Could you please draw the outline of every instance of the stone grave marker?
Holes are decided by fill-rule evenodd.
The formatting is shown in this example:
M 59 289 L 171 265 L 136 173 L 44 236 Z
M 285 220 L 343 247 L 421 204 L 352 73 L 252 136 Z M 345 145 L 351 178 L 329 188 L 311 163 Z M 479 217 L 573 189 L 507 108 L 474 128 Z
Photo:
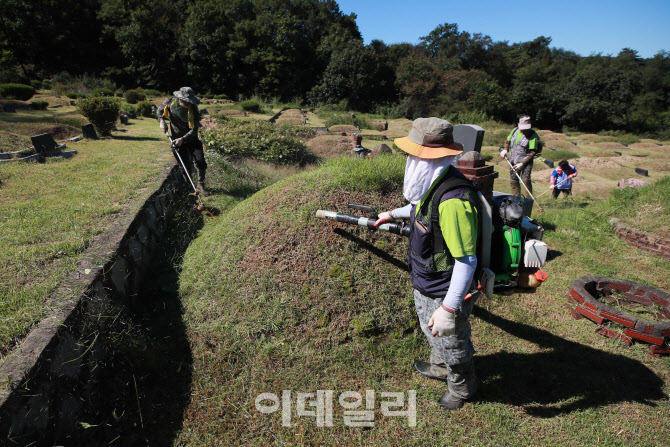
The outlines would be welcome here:
M 87 124 L 82 125 L 82 131 L 84 138 L 88 138 L 97 139 L 97 134 L 92 124 L 89 123 Z
M 453 135 L 454 141 L 463 145 L 463 152 L 454 159 L 452 165 L 457 166 L 458 159 L 460 159 L 466 153 L 471 151 L 480 152 L 485 131 L 482 127 L 476 125 L 466 124 L 454 126 Z
M 31 140 L 38 154 L 45 156 L 53 156 L 59 154 L 64 147 L 65 149 L 65 144 L 58 145 L 51 135 L 47 133 L 31 137 Z
M 635 168 L 635 172 L 643 176 L 648 176 L 648 170 L 646 169 L 639 168 Z
M 554 168 L 554 164 L 555 165 L 553 161 L 549 160 L 546 160 L 545 158 L 544 163 L 551 168 Z
M 453 133 L 454 141 L 463 145 L 463 154 L 473 150 L 480 153 L 485 131 L 482 127 L 476 125 L 465 124 L 454 126 Z

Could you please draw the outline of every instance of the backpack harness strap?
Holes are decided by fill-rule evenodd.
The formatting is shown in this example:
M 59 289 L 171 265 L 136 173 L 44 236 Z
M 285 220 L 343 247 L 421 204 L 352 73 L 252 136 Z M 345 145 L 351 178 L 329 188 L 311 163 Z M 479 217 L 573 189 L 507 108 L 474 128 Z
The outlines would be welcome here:
M 443 253 L 447 249 L 445 240 L 442 234 L 439 222 L 439 210 L 440 200 L 443 195 L 448 192 L 458 188 L 469 188 L 476 192 L 477 188 L 475 184 L 465 178 L 451 177 L 440 184 L 432 195 L 431 200 L 431 214 L 430 218 L 433 237 L 433 253 Z

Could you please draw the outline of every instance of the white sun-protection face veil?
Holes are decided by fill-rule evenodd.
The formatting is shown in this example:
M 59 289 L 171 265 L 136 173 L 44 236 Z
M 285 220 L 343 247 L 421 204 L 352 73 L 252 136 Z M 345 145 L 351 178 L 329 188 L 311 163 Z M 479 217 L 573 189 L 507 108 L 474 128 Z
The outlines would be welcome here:
M 422 159 L 412 155 L 408 155 L 406 164 L 403 193 L 405 198 L 412 204 L 417 204 L 429 189 L 431 185 L 439 176 L 454 160 L 455 156 L 450 156 L 437 159 Z

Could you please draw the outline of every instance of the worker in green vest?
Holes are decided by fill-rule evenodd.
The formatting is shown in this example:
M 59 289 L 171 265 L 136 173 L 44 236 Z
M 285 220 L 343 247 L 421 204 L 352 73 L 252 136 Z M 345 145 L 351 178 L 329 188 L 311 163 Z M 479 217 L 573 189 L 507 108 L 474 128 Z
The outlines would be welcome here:
M 527 115 L 523 115 L 519 120 L 518 126 L 509 134 L 505 142 L 503 149 L 500 154 L 502 158 L 508 158 L 513 167 L 510 168 L 510 181 L 511 193 L 516 196 L 520 196 L 522 191 L 519 182 L 519 177 L 522 179 L 528 191 L 532 192 L 531 173 L 533 166 L 533 159 L 538 152 L 540 147 L 540 139 L 538 135 L 532 128 L 531 117 Z M 514 171 L 519 174 L 518 178 Z
M 200 125 L 200 115 L 197 105 L 201 102 L 191 87 L 183 87 L 173 93 L 174 97 L 169 98 L 160 105 L 157 112 L 160 128 L 165 133 L 168 128 L 165 120 L 169 120 L 173 143 L 179 155 L 186 165 L 188 170 L 192 171 L 194 160 L 198 170 L 198 189 L 204 196 L 205 192 L 205 182 L 207 165 L 204 156 L 203 145 L 198 136 L 198 129 Z

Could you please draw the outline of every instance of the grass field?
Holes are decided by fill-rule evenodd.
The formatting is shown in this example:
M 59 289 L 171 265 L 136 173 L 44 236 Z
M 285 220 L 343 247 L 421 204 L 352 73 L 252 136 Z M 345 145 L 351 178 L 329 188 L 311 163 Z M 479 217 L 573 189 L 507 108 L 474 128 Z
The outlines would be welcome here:
M 12 349 L 38 321 L 49 314 L 47 299 L 49 294 L 74 267 L 78 256 L 90 243 L 91 239 L 108 227 L 116 215 L 141 191 L 156 189 L 162 180 L 156 177 L 171 159 L 171 153 L 154 119 L 140 119 L 122 127 L 109 138 L 68 143 L 67 150 L 76 150 L 77 154 L 71 159 L 53 158 L 42 164 L 17 162 L 4 162 L 0 167 L 0 242 L 0 305 L 0 358 Z

